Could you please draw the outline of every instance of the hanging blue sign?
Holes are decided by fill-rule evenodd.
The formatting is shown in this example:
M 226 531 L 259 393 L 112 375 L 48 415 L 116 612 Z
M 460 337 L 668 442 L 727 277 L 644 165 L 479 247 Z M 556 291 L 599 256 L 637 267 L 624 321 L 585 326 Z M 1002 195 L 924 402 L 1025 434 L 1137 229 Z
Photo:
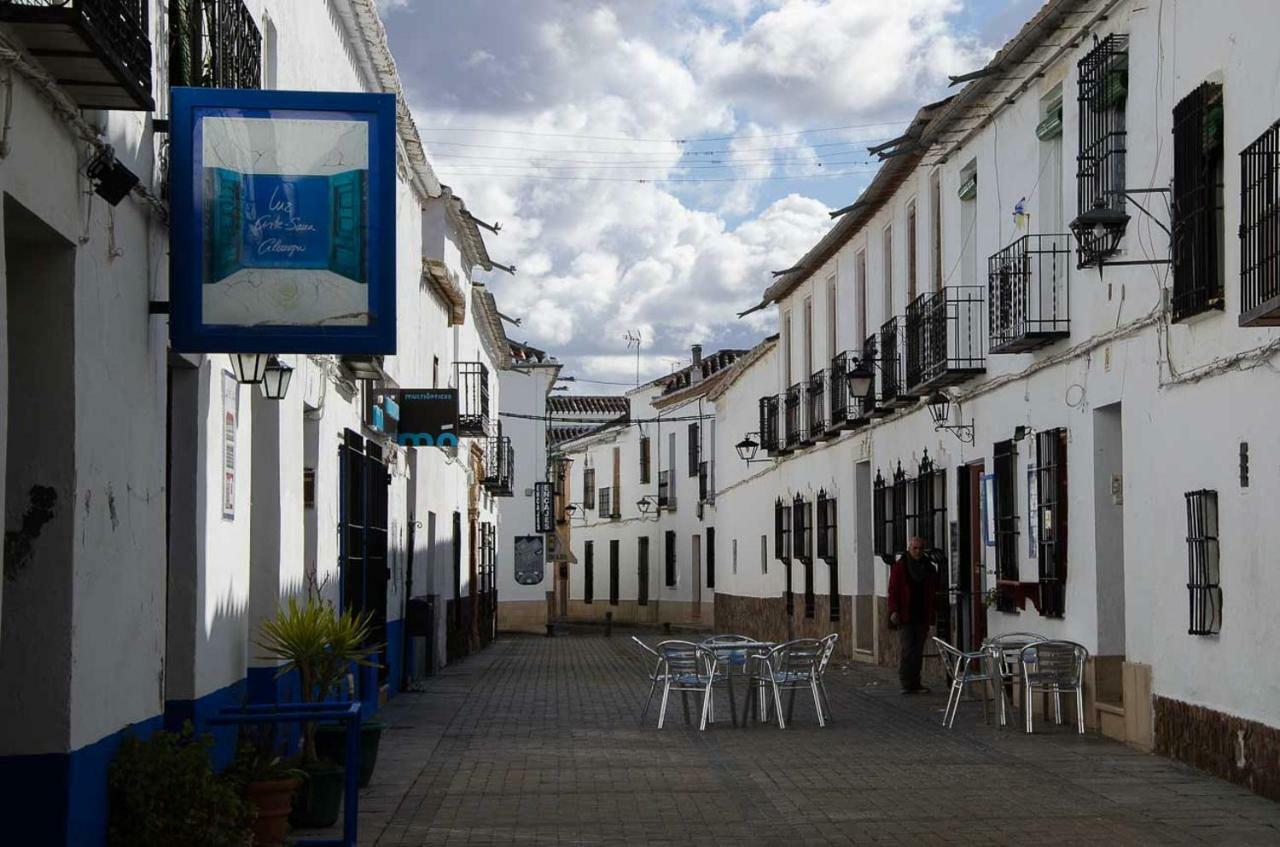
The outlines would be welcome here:
M 171 124 L 171 214 L 170 332 L 173 349 L 185 352 L 339 353 L 394 354 L 396 337 L 395 292 L 395 95 L 377 94 L 173 88 Z

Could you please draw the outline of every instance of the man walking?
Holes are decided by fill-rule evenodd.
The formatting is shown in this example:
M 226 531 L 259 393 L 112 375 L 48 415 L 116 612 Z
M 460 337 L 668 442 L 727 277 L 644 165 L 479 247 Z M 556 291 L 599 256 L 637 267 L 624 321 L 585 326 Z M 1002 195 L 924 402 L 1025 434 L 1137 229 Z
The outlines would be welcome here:
M 900 651 L 899 676 L 903 694 L 928 693 L 929 689 L 921 685 L 921 672 L 924 647 L 930 628 L 935 623 L 935 608 L 934 599 L 937 588 L 937 570 L 924 553 L 924 540 L 917 536 L 909 540 L 907 551 L 892 565 L 888 591 L 889 624 L 898 630 Z

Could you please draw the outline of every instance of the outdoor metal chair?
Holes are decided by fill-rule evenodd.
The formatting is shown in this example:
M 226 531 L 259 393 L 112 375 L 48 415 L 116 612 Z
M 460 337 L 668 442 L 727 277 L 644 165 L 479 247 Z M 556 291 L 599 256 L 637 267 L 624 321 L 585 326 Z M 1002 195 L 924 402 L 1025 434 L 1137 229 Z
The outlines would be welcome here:
M 639 718 L 638 723 L 642 726 L 657 686 L 664 678 L 662 673 L 664 666 L 661 658 L 658 652 L 635 636 L 632 636 L 632 640 L 640 649 L 645 654 L 645 658 L 653 663 L 648 673 L 651 685 Z
M 823 647 L 823 652 L 818 666 L 817 681 L 823 708 L 825 712 L 825 720 L 829 722 L 833 719 L 829 701 L 829 697 L 825 685 L 825 673 L 835 651 L 839 637 L 839 633 L 832 633 L 819 640 Z
M 1084 666 L 1088 656 L 1088 650 L 1078 643 L 1060 640 L 1046 640 L 1027 645 L 1022 649 L 1020 658 L 1024 683 L 1024 708 L 1027 734 L 1033 733 L 1033 717 L 1029 699 L 1033 692 L 1040 691 L 1054 694 L 1055 723 L 1062 725 L 1061 694 L 1074 692 L 1078 733 L 1084 734 L 1083 682 Z
M 937 636 L 933 638 L 946 669 L 946 674 L 951 680 L 948 698 L 942 721 L 943 726 L 949 728 L 953 726 L 959 703 L 966 685 L 977 682 L 982 684 L 984 721 L 989 723 L 989 694 L 988 685 L 992 680 L 988 653 L 984 651 L 964 652 Z
M 766 654 L 758 656 L 752 675 L 752 683 L 762 695 L 762 700 L 771 691 L 779 727 L 784 730 L 786 726 L 782 713 L 781 690 L 791 691 L 791 705 L 797 690 L 808 688 L 814 700 L 819 726 L 826 726 L 819 688 L 820 666 L 825 648 L 822 642 L 816 639 L 798 639 L 776 646 Z M 761 714 L 762 719 L 767 719 L 767 706 L 763 706 Z
M 670 692 L 677 691 L 684 696 L 689 692 L 698 692 L 702 694 L 700 729 L 705 730 L 711 705 L 712 685 L 717 676 L 715 655 L 700 645 L 687 641 L 670 640 L 659 643 L 656 649 L 660 659 L 660 667 L 658 671 L 662 676 L 663 690 L 657 729 L 663 729 Z M 685 716 L 687 722 L 688 716 L 686 701 Z
M 1044 636 L 1029 632 L 1009 632 L 990 637 L 985 641 L 983 647 L 988 651 L 992 665 L 990 674 L 998 689 L 1000 712 L 1000 726 L 1006 726 L 1008 721 L 1007 715 L 1011 708 L 1010 693 L 1013 683 L 1021 682 L 1020 659 L 1022 649 L 1029 644 L 1047 640 Z

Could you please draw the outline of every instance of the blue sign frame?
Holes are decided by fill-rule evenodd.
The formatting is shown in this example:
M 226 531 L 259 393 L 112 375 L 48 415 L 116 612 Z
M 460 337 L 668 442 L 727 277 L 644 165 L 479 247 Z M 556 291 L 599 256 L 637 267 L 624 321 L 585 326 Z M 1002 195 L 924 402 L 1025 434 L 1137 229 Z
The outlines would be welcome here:
M 272 91 L 172 87 L 171 92 L 171 177 L 170 340 L 174 351 L 209 352 L 394 354 L 396 349 L 396 134 L 396 99 L 394 94 Z M 279 121 L 260 136 L 307 138 L 304 127 L 323 128 L 317 121 L 334 121 L 333 130 L 315 141 L 316 150 L 297 151 L 282 144 L 263 157 L 247 127 L 262 127 L 261 121 Z M 205 162 L 204 135 L 207 117 L 233 128 L 209 141 L 217 161 Z M 275 170 L 228 166 L 224 158 L 275 162 Z M 324 158 L 324 139 L 331 135 L 346 145 Z M 319 173 L 283 162 L 312 161 Z M 361 135 L 343 131 L 361 123 L 367 128 Z M 227 142 L 227 153 L 215 146 L 219 138 Z M 354 143 L 353 163 L 345 161 Z

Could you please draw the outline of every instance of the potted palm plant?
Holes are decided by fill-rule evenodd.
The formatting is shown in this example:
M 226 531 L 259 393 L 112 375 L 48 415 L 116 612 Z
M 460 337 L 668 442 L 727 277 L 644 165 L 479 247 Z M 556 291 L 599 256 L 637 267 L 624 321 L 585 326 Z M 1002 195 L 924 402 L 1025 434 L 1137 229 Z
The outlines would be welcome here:
M 288 828 L 294 795 L 306 774 L 285 761 L 273 726 L 252 728 L 242 727 L 235 759 L 224 775 L 240 787 L 243 796 L 256 813 L 251 825 L 254 847 L 282 847 Z
M 266 652 L 265 658 L 284 660 L 276 676 L 297 671 L 301 698 L 304 703 L 323 702 L 336 691 L 352 665 L 378 666 L 370 657 L 381 649 L 381 644 L 370 644 L 372 613 L 337 612 L 332 603 L 321 599 L 312 591 L 301 604 L 296 597 L 278 608 L 275 617 L 264 622 L 255 643 Z M 316 750 L 316 722 L 304 722 L 300 768 L 307 775 L 295 799 L 290 822 L 300 827 L 323 827 L 332 825 L 337 819 L 342 795 L 343 766 L 321 759 Z

